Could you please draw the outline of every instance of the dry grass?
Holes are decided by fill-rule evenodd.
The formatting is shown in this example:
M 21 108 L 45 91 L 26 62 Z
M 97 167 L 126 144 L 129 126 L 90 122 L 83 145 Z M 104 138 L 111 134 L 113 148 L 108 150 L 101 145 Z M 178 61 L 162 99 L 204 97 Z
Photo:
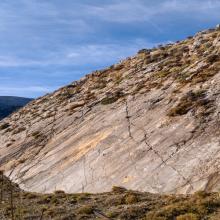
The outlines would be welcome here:
M 200 108 L 202 108 L 204 114 L 207 109 L 209 109 L 211 106 L 211 100 L 208 100 L 206 97 L 206 91 L 202 90 L 197 90 L 199 91 L 191 91 L 184 95 L 180 100 L 177 105 L 170 109 L 167 115 L 171 117 L 183 115 L 187 113 L 191 110 L 197 111 Z
M 53 219 L 57 220 L 92 219 L 112 219 L 133 220 L 137 219 L 144 220 L 186 220 L 219 219 L 217 214 L 220 209 L 220 198 L 218 193 L 207 193 L 202 191 L 198 192 L 193 195 L 162 195 L 146 193 L 142 193 L 128 190 L 122 187 L 113 187 L 112 192 L 97 194 L 90 194 L 86 193 L 78 194 L 68 194 L 63 191 L 57 191 L 51 194 L 44 194 L 25 192 L 19 189 L 17 185 L 10 182 L 7 178 L 3 177 L 3 182 L 0 178 L 0 186 L 2 197 L 0 201 L 0 219 L 12 219 L 12 209 L 13 211 L 13 220 L 20 220 L 42 219 L 46 220 Z

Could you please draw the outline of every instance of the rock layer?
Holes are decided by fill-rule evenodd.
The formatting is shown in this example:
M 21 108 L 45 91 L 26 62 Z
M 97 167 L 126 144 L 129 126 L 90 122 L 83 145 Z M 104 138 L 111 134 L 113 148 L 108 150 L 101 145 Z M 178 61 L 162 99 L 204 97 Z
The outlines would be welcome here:
M 19 111 L 0 122 L 0 168 L 5 170 L 6 175 L 26 190 L 41 192 L 50 192 L 60 189 L 70 192 L 100 192 L 109 191 L 113 185 L 119 185 L 130 189 L 158 193 L 189 193 L 202 189 L 210 191 L 220 190 L 219 160 L 220 154 L 219 130 L 220 76 L 220 32 L 216 29 L 211 29 L 199 33 L 183 41 L 152 49 L 142 49 L 136 56 L 128 58 L 104 70 L 96 71 L 80 80 L 32 102 Z

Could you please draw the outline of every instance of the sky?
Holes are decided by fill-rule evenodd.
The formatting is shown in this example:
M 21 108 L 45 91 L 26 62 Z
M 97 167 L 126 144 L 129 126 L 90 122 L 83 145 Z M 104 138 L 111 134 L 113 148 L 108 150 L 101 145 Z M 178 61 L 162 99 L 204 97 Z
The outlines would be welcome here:
M 0 0 L 0 96 L 5 95 L 9 95 L 35 98 L 43 95 L 79 79 L 92 71 L 104 68 L 134 54 L 139 50 L 143 48 L 151 48 L 160 44 L 164 44 L 177 41 L 193 35 L 197 32 L 205 29 L 215 27 L 220 21 L 220 0 L 108 0 Z

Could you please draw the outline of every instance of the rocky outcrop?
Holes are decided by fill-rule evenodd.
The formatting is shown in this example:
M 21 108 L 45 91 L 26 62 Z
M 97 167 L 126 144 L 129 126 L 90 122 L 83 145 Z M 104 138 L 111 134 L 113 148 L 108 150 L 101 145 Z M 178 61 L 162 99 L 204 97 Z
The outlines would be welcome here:
M 189 193 L 202 189 L 210 191 L 219 190 L 220 186 L 219 168 L 220 164 L 219 122 L 220 84 L 220 32 L 216 29 L 201 32 L 183 41 L 149 50 L 145 49 L 140 51 L 137 55 L 101 71 L 96 71 L 80 80 L 32 102 L 22 109 L 0 123 L 0 168 L 5 170 L 6 175 L 18 184 L 24 189 L 41 192 L 49 192 L 60 189 L 70 192 L 98 192 L 109 191 L 113 185 L 118 185 L 135 190 L 163 193 Z

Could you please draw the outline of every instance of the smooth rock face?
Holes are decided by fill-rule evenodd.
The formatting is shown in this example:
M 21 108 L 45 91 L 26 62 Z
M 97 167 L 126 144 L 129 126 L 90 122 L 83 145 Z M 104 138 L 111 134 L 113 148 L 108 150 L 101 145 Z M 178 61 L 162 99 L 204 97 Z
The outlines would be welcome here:
M 20 185 L 23 189 L 40 192 L 50 192 L 60 189 L 70 192 L 100 192 L 109 191 L 114 184 L 135 190 L 163 193 L 189 193 L 202 189 L 213 191 L 220 189 L 220 177 L 219 173 L 220 159 L 219 127 L 220 83 L 220 32 L 216 30 L 207 30 L 199 33 L 194 37 L 178 43 L 161 47 L 157 49 L 140 51 L 136 56 L 129 58 L 105 70 L 97 71 L 70 85 L 32 102 L 18 112 L 7 118 L 0 123 L 0 168 L 5 170 L 5 174 Z

